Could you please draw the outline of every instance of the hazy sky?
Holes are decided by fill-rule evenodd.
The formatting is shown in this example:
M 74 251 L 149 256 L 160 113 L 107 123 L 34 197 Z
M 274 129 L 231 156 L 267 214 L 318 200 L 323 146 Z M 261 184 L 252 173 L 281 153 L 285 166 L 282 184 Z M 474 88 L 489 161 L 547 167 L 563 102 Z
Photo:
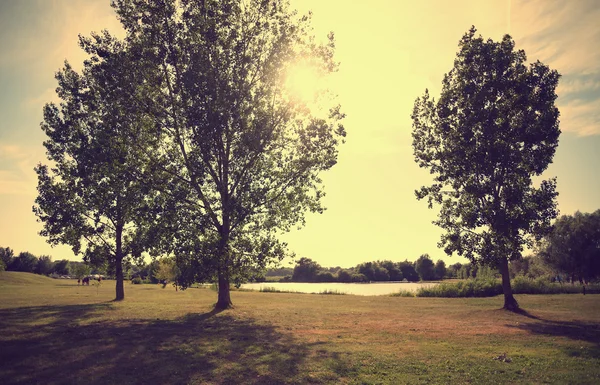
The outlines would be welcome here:
M 571 214 L 577 210 L 589 212 L 600 208 L 600 182 L 598 176 L 600 160 L 600 6 L 597 1 L 490 1 L 304 0 L 291 1 L 302 13 L 312 9 L 315 31 L 321 37 L 334 30 L 336 36 L 337 59 L 342 64 L 333 81 L 346 114 L 347 143 L 340 148 L 339 163 L 323 176 L 327 193 L 325 214 L 308 216 L 306 228 L 284 236 L 296 255 L 310 257 L 325 266 L 352 266 L 364 261 L 377 259 L 414 260 L 423 252 L 449 263 L 462 262 L 461 258 L 445 256 L 437 247 L 440 231 L 431 223 L 438 210 L 428 210 L 426 203 L 415 199 L 414 190 L 432 181 L 428 172 L 418 168 L 413 159 L 411 144 L 411 113 L 414 100 L 427 88 L 437 96 L 443 75 L 451 69 L 459 39 L 473 24 L 483 36 L 498 40 L 509 32 L 531 61 L 540 60 L 562 74 L 558 90 L 562 134 L 554 162 L 543 177 L 558 176 L 559 208 L 562 214 Z M 0 246 L 39 254 L 50 254 L 55 259 L 79 259 L 66 247 L 51 248 L 37 233 L 41 228 L 31 210 L 36 194 L 35 164 L 45 160 L 42 143 L 45 138 L 39 127 L 43 104 L 56 99 L 54 74 L 66 58 L 78 69 L 84 57 L 77 46 L 77 35 L 107 29 L 116 34 L 120 28 L 108 1 L 38 0 L 3 0 L 0 6 Z

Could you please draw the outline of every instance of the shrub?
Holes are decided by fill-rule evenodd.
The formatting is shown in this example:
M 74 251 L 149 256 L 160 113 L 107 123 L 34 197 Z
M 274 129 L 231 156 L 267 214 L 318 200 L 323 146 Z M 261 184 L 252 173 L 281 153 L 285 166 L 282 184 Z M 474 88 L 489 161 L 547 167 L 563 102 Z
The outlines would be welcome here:
M 351 279 L 352 282 L 359 283 L 364 282 L 368 282 L 368 280 L 367 276 L 361 273 L 354 273 L 356 274 L 352 274 Z
M 512 284 L 513 292 L 516 294 L 549 294 L 572 293 L 582 293 L 582 287 L 578 285 L 573 285 L 554 283 L 551 282 L 547 279 L 541 277 L 534 279 L 523 276 L 518 276 L 513 279 Z
M 426 287 L 421 287 L 416 294 L 417 297 L 448 297 L 452 298 L 459 297 L 487 297 L 499 295 L 503 293 L 502 286 L 499 280 L 491 278 L 482 278 L 478 279 L 472 279 L 461 281 L 454 283 L 448 283 L 444 282 L 434 286 Z
M 327 271 L 321 271 L 319 272 L 318 272 L 315 278 L 315 281 L 318 282 L 335 282 L 336 280 L 332 273 Z
M 391 296 L 396 297 L 415 297 L 415 293 L 411 291 L 407 290 L 400 290 L 399 292 L 391 294 Z
M 294 291 L 285 290 L 281 290 L 274 287 L 266 286 L 262 286 L 264 287 L 260 287 L 259 292 L 278 293 L 298 293 Z
M 500 280 L 492 278 L 477 278 L 451 283 L 444 282 L 434 286 L 420 288 L 415 295 L 418 297 L 447 297 L 451 298 L 462 297 L 489 297 L 503 294 L 502 286 Z M 512 289 L 514 294 L 557 294 L 582 293 L 583 289 L 581 285 L 574 285 L 554 283 L 550 282 L 547 278 L 538 278 L 534 279 L 526 277 L 520 275 L 514 278 L 511 283 Z M 587 289 L 593 291 L 600 291 L 600 285 L 586 285 Z M 401 296 L 401 294 L 396 292 L 393 296 Z
M 141 284 L 143 283 L 142 279 L 138 276 L 138 277 L 133 278 L 131 281 L 132 284 Z
M 318 294 L 331 295 L 344 295 L 347 293 L 345 292 L 344 292 L 336 290 L 331 290 L 327 289 L 318 293 Z

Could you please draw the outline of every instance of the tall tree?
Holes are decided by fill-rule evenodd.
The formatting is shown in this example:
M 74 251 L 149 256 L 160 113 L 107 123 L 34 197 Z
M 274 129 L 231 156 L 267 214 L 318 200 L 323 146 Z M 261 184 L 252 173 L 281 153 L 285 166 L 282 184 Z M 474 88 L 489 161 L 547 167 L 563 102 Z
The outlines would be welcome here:
M 444 261 L 440 259 L 436 263 L 434 268 L 435 274 L 435 278 L 439 280 L 443 279 L 446 275 L 447 270 L 446 265 Z
M 440 98 L 437 102 L 427 92 L 415 102 L 413 113 L 413 147 L 416 162 L 434 175 L 434 185 L 421 187 L 416 193 L 418 199 L 428 198 L 430 209 L 434 203 L 441 205 L 439 217 L 434 223 L 444 229 L 440 244 L 448 255 L 455 252 L 478 264 L 489 264 L 499 269 L 502 274 L 505 309 L 518 309 L 518 303 L 513 297 L 509 279 L 508 260 L 520 259 L 524 244 L 532 244 L 532 235 L 538 238 L 550 229 L 550 222 L 556 215 L 556 179 L 542 181 L 539 188 L 532 187 L 532 177 L 541 175 L 552 161 L 560 134 L 555 91 L 560 74 L 538 61 L 527 66 L 524 50 L 515 51 L 513 38 L 506 34 L 500 43 L 475 36 L 476 31 L 474 27 L 461 38 L 453 69 L 444 76 Z
M 38 258 L 30 252 L 21 252 L 12 262 L 8 270 L 34 273 L 38 262 Z
M 14 252 L 10 247 L 6 247 L 4 248 L 0 247 L 0 258 L 3 262 L 4 268 L 8 271 L 8 267 L 12 264 L 14 257 Z
M 59 275 L 69 275 L 71 274 L 70 265 L 70 261 L 66 259 L 62 259 L 62 260 L 55 261 L 52 268 L 52 272 Z
M 317 275 L 323 268 L 316 262 L 309 258 L 303 257 L 296 261 L 296 265 L 293 271 L 292 280 L 296 282 L 315 282 L 317 279 Z
M 149 113 L 162 135 L 161 148 L 155 155 L 157 169 L 168 177 L 169 195 L 165 195 L 155 238 L 165 240 L 156 248 L 174 255 L 180 270 L 179 283 L 184 287 L 194 282 L 218 281 L 218 309 L 231 306 L 230 283 L 239 284 L 263 269 L 270 261 L 282 259 L 287 246 L 278 240 L 278 235 L 305 221 L 305 211 L 322 212 L 321 198 L 324 194 L 320 173 L 331 168 L 337 161 L 337 146 L 346 134 L 339 122 L 344 116 L 338 106 L 316 103 L 324 114 L 291 96 L 285 87 L 285 74 L 294 64 L 305 63 L 324 75 L 336 70 L 333 33 L 325 44 L 319 44 L 312 36 L 309 17 L 297 18 L 284 0 L 261 0 L 149 1 L 115 0 L 114 5 L 127 34 L 126 39 L 139 59 L 138 63 L 145 76 L 142 84 L 153 87 L 152 98 L 138 93 L 137 105 Z
M 407 280 L 407 281 L 414 282 L 419 281 L 419 276 L 415 269 L 414 264 L 412 263 L 407 260 L 398 263 L 398 266 L 401 271 L 403 278 Z
M 163 289 L 167 283 L 175 283 L 175 287 L 177 291 L 176 281 L 178 273 L 178 270 L 174 258 L 161 258 L 158 262 L 158 269 L 155 274 L 155 276 L 159 281 L 163 281 L 164 284 Z
M 397 263 L 395 263 L 389 260 L 386 260 L 379 262 L 380 266 L 388 270 L 389 276 L 389 280 L 392 281 L 402 281 L 403 278 L 402 273 L 399 268 Z
M 574 282 L 575 279 L 588 281 L 600 277 L 600 209 L 592 213 L 582 213 L 578 211 L 573 216 L 564 215 L 557 219 L 550 234 L 548 234 L 540 244 L 539 256 L 550 266 L 562 273 L 568 274 Z
M 51 273 L 53 268 L 53 264 L 52 259 L 49 255 L 43 255 L 38 258 L 37 264 L 35 269 L 35 273 L 38 274 L 43 275 L 47 275 Z
M 70 275 L 74 278 L 76 278 L 80 279 L 90 274 L 91 272 L 91 268 L 86 263 L 82 262 L 75 262 L 71 261 L 69 264 Z
M 427 281 L 435 279 L 435 266 L 433 262 L 428 254 L 422 254 L 415 262 L 415 269 L 421 281 Z
M 90 56 L 80 74 L 67 63 L 56 75 L 58 96 L 62 99 L 60 106 L 50 103 L 45 106 L 42 127 L 48 138 L 44 143 L 51 166 L 39 164 L 36 168 L 38 179 L 38 195 L 33 211 L 44 225 L 40 234 L 47 237 L 50 244 L 69 244 L 76 254 L 83 253 L 84 260 L 94 265 L 108 264 L 116 276 L 116 300 L 124 300 L 123 271 L 123 260 L 141 254 L 141 212 L 147 209 L 147 190 L 135 175 L 145 168 L 145 157 L 137 150 L 149 135 L 142 116 L 129 106 L 127 101 L 142 89 L 135 88 L 136 81 L 131 66 L 132 61 L 124 44 L 105 33 L 87 38 L 80 37 L 80 45 Z

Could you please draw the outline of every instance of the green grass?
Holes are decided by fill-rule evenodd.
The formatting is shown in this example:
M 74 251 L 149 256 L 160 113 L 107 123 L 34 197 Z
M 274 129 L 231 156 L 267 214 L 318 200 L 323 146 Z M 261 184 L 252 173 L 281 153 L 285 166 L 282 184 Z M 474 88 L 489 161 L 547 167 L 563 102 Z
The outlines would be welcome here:
M 358 384 L 451 383 L 517 383 L 600 384 L 600 295 L 516 295 L 517 300 L 527 312 L 519 315 L 501 310 L 502 297 L 466 298 L 365 297 L 349 295 L 310 295 L 281 293 L 275 296 L 258 292 L 232 291 L 234 309 L 222 312 L 212 311 L 216 292 L 195 288 L 176 292 L 173 288 L 161 289 L 159 285 L 126 285 L 126 300 L 113 303 L 114 281 L 103 281 L 99 288 L 77 286 L 76 281 L 45 279 L 22 273 L 0 273 L 0 383 L 5 384 L 53 383 L 110 384 L 114 383 L 225 384 L 302 384 L 307 383 Z M 510 361 L 494 359 L 505 355 Z

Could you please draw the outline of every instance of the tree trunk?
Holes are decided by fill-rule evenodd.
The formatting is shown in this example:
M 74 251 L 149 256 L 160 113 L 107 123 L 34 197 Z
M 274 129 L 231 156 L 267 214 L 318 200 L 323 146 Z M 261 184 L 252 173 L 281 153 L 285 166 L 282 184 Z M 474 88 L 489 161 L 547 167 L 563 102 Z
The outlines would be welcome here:
M 116 270 L 115 268 L 116 274 L 116 295 L 115 299 L 116 301 L 120 301 L 124 299 L 124 281 L 123 272 L 122 261 L 122 257 L 116 259 Z
M 515 311 L 519 309 L 519 306 L 515 298 L 513 297 L 508 266 L 508 259 L 503 258 L 500 264 L 500 269 L 502 276 L 502 284 L 504 296 L 504 309 L 512 311 Z
M 124 299 L 124 282 L 122 260 L 123 260 L 122 247 L 122 227 L 117 225 L 116 234 L 116 248 L 115 263 L 116 285 L 116 295 L 115 300 L 120 301 Z
M 224 309 L 231 308 L 233 305 L 231 301 L 230 294 L 229 280 L 227 276 L 220 271 L 219 270 L 218 293 L 218 300 L 214 307 L 217 309 Z

